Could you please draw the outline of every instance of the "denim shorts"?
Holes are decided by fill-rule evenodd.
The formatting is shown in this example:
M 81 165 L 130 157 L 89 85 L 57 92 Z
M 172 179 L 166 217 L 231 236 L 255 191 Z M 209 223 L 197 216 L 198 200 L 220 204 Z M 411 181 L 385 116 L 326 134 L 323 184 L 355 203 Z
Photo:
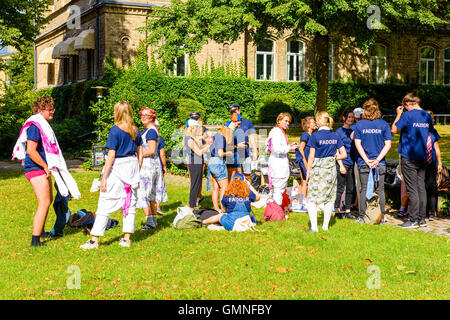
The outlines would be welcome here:
M 208 167 L 211 173 L 217 181 L 224 180 L 222 179 L 227 179 L 228 177 L 227 167 L 224 159 L 218 157 L 214 157 L 212 158 L 211 158 L 208 164 Z
M 236 220 L 246 216 L 250 214 L 247 212 L 230 212 L 232 213 L 225 214 L 220 218 L 220 222 L 221 224 L 226 230 L 231 231 L 232 231 Z

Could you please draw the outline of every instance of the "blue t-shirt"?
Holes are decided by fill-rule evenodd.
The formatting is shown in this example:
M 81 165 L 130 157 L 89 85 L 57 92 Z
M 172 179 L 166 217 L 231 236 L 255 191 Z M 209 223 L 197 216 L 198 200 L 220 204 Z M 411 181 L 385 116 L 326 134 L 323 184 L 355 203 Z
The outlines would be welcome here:
M 336 133 L 329 129 L 319 129 L 319 131 L 313 132 L 308 142 L 308 146 L 315 149 L 315 158 L 322 158 L 334 156 L 339 148 L 343 147 L 343 142 Z
M 147 141 L 152 140 L 157 141 L 159 136 L 156 130 L 152 128 L 149 128 L 143 132 L 141 136 L 143 137 L 146 133 L 146 139 Z
M 237 143 L 245 142 L 248 144 L 249 138 L 248 140 L 248 136 L 252 134 L 257 132 L 256 131 L 251 121 L 245 118 L 242 118 L 242 121 L 239 127 L 239 128 L 236 129 L 234 134 L 237 138 Z M 250 155 L 250 150 L 248 145 L 247 145 L 245 149 L 245 158 L 248 158 Z M 243 158 L 241 162 L 244 160 Z
M 162 150 L 166 145 L 165 141 L 162 136 L 159 136 L 159 142 L 157 148 L 157 152 L 159 159 L 161 163 L 161 165 L 163 165 L 162 162 L 160 155 L 161 148 Z
M 310 147 L 308 146 L 308 142 L 311 136 L 308 132 L 303 132 L 303 133 L 300 139 L 300 143 L 304 140 L 306 144 L 304 150 L 304 154 L 306 158 L 306 163 L 308 160 Z M 303 158 L 299 150 L 297 148 L 295 152 L 296 154 L 296 163 L 299 164 L 303 162 Z
M 403 157 L 413 160 L 426 160 L 426 144 L 428 135 L 434 128 L 431 116 L 424 110 L 411 110 L 409 111 L 405 111 L 395 125 L 399 129 L 401 133 L 398 151 Z
M 125 157 L 134 156 L 137 150 L 137 147 L 142 145 L 142 138 L 138 129 L 137 134 L 134 141 L 131 136 L 126 132 L 121 129 L 116 125 L 111 128 L 105 147 L 108 149 L 117 151 L 116 152 L 115 158 L 121 158 Z
M 218 132 L 213 136 L 213 142 L 210 148 L 211 152 L 211 157 L 219 157 L 218 155 L 218 151 L 219 149 L 223 149 L 224 152 L 226 152 L 226 139 L 223 135 Z
M 353 131 L 351 128 L 347 129 L 343 127 L 342 127 L 336 130 L 337 135 L 341 138 L 347 153 L 347 158 L 343 160 L 342 159 L 343 164 L 350 166 L 354 164 L 355 155 L 355 151 L 356 149 L 353 141 L 350 136 Z
M 39 130 L 35 125 L 31 124 L 27 130 L 27 140 L 31 140 L 37 142 L 37 147 L 36 149 L 39 154 L 45 163 L 47 163 L 46 161 L 46 157 L 42 141 L 41 135 Z M 43 170 L 43 168 L 37 164 L 29 157 L 28 152 L 25 157 L 24 168 L 24 172 L 27 172 L 35 170 Z
M 239 212 L 243 212 L 243 207 L 249 214 L 251 210 L 251 202 L 253 202 L 256 200 L 256 196 L 250 189 L 250 193 L 249 197 L 245 198 L 241 198 L 235 197 L 231 195 L 228 197 L 224 196 L 221 202 L 222 204 L 225 208 L 227 213 L 230 213 L 234 211 L 237 205 L 240 209 Z
M 354 139 L 361 140 L 361 144 L 369 160 L 373 160 L 376 159 L 385 145 L 385 141 L 393 139 L 389 125 L 385 121 L 381 119 L 377 119 L 371 120 L 363 119 L 358 122 L 355 126 L 354 135 Z M 357 155 L 357 165 L 360 166 L 366 165 L 366 164 L 358 152 Z M 381 165 L 385 165 L 385 159 L 383 158 L 379 164 Z

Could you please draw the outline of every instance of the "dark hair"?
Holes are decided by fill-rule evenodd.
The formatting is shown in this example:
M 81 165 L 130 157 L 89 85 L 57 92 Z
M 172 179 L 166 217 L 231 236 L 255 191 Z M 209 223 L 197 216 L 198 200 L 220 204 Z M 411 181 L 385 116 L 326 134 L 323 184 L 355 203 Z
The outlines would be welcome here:
M 54 107 L 54 101 L 52 97 L 39 97 L 33 102 L 32 109 L 33 114 L 39 113 L 37 112 L 40 110 L 44 110 L 48 107 Z
M 344 118 L 345 121 L 347 119 L 349 114 L 352 113 L 353 113 L 355 112 L 351 109 L 347 109 L 343 111 L 341 115 L 341 118 Z

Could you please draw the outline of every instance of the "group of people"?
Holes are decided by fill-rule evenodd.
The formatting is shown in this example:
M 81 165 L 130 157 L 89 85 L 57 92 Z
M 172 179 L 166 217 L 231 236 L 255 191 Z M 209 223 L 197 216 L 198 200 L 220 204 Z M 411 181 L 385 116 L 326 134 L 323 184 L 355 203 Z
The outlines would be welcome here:
M 397 115 L 391 127 L 382 119 L 378 102 L 373 98 L 366 101 L 361 108 L 343 111 L 342 127 L 333 132 L 334 121 L 327 112 L 318 112 L 315 116 L 302 119 L 303 132 L 299 142 L 289 143 L 287 133 L 293 117 L 288 113 L 280 113 L 266 140 L 266 151 L 269 155 L 268 164 L 268 180 L 275 203 L 281 207 L 290 174 L 289 153 L 295 151 L 302 179 L 298 192 L 302 195 L 301 211 L 308 212 L 311 226 L 308 232 L 318 232 L 317 215 L 320 210 L 324 212 L 322 229 L 326 231 L 334 210 L 338 218 L 354 219 L 351 213 L 352 205 L 359 207 L 356 222 L 363 223 L 366 209 L 366 193 L 369 186 L 379 196 L 379 206 L 384 218 L 385 208 L 384 179 L 386 171 L 385 157 L 391 147 L 392 133 L 401 133 L 399 147 L 401 175 L 409 197 L 409 219 L 400 227 L 413 228 L 426 225 L 427 194 L 429 194 L 428 208 L 432 216 L 436 210 L 436 189 L 431 182 L 442 169 L 442 164 L 438 142 L 440 138 L 435 129 L 431 115 L 420 107 L 420 100 L 415 91 L 407 94 L 396 111 Z M 118 244 L 129 248 L 135 228 L 136 209 L 141 207 L 146 217 L 145 229 L 156 228 L 159 203 L 168 201 L 164 178 L 167 169 L 164 149 L 165 141 L 160 135 L 156 111 L 145 106 L 138 112 L 145 129 L 141 133 L 134 123 L 132 106 L 124 100 L 114 105 L 114 125 L 110 130 L 106 145 L 108 152 L 103 170 L 95 222 L 91 231 L 92 238 L 82 245 L 83 249 L 98 248 L 99 237 L 103 236 L 110 215 L 121 208 L 123 213 L 123 235 Z M 252 123 L 241 116 L 240 106 L 235 104 L 228 107 L 230 118 L 216 133 L 209 132 L 202 124 L 200 112 L 192 112 L 187 119 L 183 143 L 186 153 L 190 183 L 189 202 L 186 208 L 193 211 L 204 198 L 202 194 L 202 179 L 207 166 L 208 188 L 212 181 L 212 203 L 218 214 L 202 222 L 219 224 L 232 231 L 234 222 L 251 212 L 250 202 L 259 201 L 260 195 L 251 185 L 250 173 L 258 168 L 257 133 Z M 40 237 L 61 235 L 69 211 L 67 204 L 69 195 L 77 199 L 81 196 L 75 182 L 68 171 L 53 132 L 48 122 L 53 118 L 54 104 L 52 98 L 38 98 L 33 105 L 34 114 L 26 121 L 12 155 L 24 162 L 25 175 L 32 185 L 38 201 L 38 207 L 33 222 L 32 246 L 41 246 Z M 55 176 L 58 204 L 54 204 L 57 220 L 51 233 L 44 233 L 44 226 L 49 207 L 53 200 L 51 175 Z M 344 206 L 341 210 L 341 198 L 345 191 Z M 375 179 L 376 184 L 368 184 Z

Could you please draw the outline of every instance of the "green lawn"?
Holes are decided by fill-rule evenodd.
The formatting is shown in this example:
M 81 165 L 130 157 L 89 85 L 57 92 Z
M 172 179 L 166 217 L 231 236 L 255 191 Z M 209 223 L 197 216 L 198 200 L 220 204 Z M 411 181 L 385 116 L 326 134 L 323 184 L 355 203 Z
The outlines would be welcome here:
M 210 231 L 205 228 L 193 230 L 175 230 L 171 225 L 178 206 L 184 205 L 188 198 L 188 189 L 183 178 L 170 184 L 168 188 L 170 202 L 161 208 L 168 213 L 159 219 L 159 229 L 145 233 L 138 230 L 134 235 L 131 249 L 117 246 L 122 227 L 106 231 L 99 250 L 84 251 L 79 248 L 89 237 L 78 229 L 66 228 L 64 238 L 48 241 L 46 248 L 30 248 L 31 228 L 36 203 L 31 186 L 21 172 L 1 172 L 0 177 L 0 248 L 2 255 L 0 266 L 0 299 L 449 299 L 449 237 L 410 231 L 396 227 L 362 225 L 346 220 L 331 221 L 330 231 L 316 234 L 304 233 L 308 223 L 307 214 L 293 213 L 287 221 L 258 225 L 259 232 L 237 233 Z M 73 173 L 82 193 L 82 199 L 69 202 L 71 210 L 83 209 L 96 210 L 98 193 L 89 193 L 92 178 L 98 177 L 98 173 Z M 66 272 L 70 266 L 78 266 L 81 271 L 81 286 L 79 290 L 67 288 L 73 274 Z M 379 267 L 380 289 L 369 289 L 366 284 L 375 275 L 367 273 L 370 266 Z M 49 231 L 54 221 L 54 212 L 51 208 L 46 229 Z M 144 219 L 140 210 L 135 228 L 139 230 Z M 117 211 L 112 217 L 121 221 L 121 214 Z M 262 209 L 255 212 L 259 220 L 262 216 Z M 209 197 L 204 206 L 212 206 Z
M 442 160 L 445 165 L 450 165 L 450 126 L 443 126 L 439 125 L 434 128 L 436 128 L 441 138 L 439 144 L 441 152 L 441 156 Z M 392 146 L 388 153 L 386 157 L 389 159 L 394 159 L 399 160 L 398 152 L 399 134 L 393 135 L 394 139 L 392 143 Z M 299 142 L 299 140 L 303 131 L 301 128 L 293 128 L 288 130 L 288 134 L 289 142 Z

